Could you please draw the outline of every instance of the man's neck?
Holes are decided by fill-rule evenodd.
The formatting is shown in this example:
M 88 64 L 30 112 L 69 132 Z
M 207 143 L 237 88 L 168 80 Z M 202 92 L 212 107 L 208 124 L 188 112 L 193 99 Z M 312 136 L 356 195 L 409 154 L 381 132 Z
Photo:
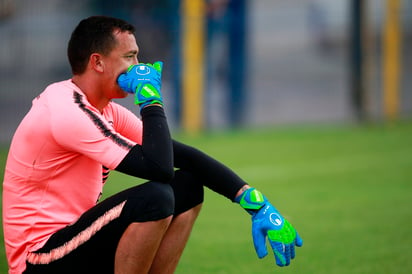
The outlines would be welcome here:
M 101 112 L 103 111 L 104 107 L 106 107 L 110 100 L 101 95 L 103 94 L 99 91 L 100 88 L 91 81 L 89 81 L 86 77 L 77 75 L 72 76 L 72 82 L 81 89 L 81 90 L 86 96 L 89 103 Z

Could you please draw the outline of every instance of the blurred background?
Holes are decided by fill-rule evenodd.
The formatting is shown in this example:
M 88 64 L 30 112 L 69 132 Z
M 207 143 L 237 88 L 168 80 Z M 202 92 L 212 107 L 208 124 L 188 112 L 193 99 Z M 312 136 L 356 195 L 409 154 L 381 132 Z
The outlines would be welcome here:
M 265 0 L 252 1 L 242 0 L 113 0 L 0 0 L 0 144 L 8 145 L 18 124 L 30 107 L 32 99 L 52 82 L 67 79 L 71 76 L 66 54 L 66 46 L 71 32 L 80 20 L 91 15 L 102 14 L 120 17 L 133 23 L 137 29 L 136 37 L 140 50 L 139 60 L 143 62 L 165 61 L 163 88 L 169 120 L 173 129 L 192 132 L 231 128 L 263 127 L 284 124 L 329 123 L 362 122 L 410 118 L 412 114 L 412 91 L 411 87 L 412 57 L 412 0 L 297 0 L 293 1 Z M 122 104 L 132 108 L 132 100 L 120 100 Z

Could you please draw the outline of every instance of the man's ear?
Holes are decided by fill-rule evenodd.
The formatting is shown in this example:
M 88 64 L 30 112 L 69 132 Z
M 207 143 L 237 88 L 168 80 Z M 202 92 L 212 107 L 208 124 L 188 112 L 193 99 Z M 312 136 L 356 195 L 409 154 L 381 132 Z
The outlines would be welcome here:
M 97 71 L 98 72 L 104 72 L 104 62 L 101 55 L 98 53 L 92 53 L 89 59 L 89 64 L 93 70 Z

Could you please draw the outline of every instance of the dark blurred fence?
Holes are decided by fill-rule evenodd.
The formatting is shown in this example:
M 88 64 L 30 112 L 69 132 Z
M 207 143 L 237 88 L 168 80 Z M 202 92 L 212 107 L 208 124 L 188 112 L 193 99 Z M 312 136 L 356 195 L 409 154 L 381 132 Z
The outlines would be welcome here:
M 237 35 L 230 37 L 237 31 L 229 28 L 230 0 L 208 0 L 205 12 L 208 23 L 206 55 L 207 79 L 204 102 L 206 106 L 205 120 L 208 128 L 224 128 L 236 123 L 246 127 L 296 123 L 343 122 L 355 119 L 351 105 L 350 62 L 350 0 L 302 0 L 294 1 L 268 0 L 246 1 L 245 19 L 245 44 Z M 165 60 L 164 93 L 172 126 L 178 127 L 180 123 L 178 114 L 181 102 L 181 96 L 175 79 L 179 65 L 179 25 L 181 13 L 178 0 L 120 0 L 116 1 L 100 0 L 21 0 L 17 1 L 0 0 L 0 143 L 8 144 L 17 125 L 29 108 L 33 98 L 51 82 L 70 78 L 70 72 L 66 59 L 66 46 L 70 33 L 80 19 L 95 14 L 106 14 L 121 17 L 135 24 L 137 28 L 136 38 L 141 49 L 139 59 L 144 62 L 159 60 Z M 382 65 L 381 61 L 384 0 L 367 1 L 366 7 L 368 18 L 367 87 L 370 98 L 368 109 L 370 119 L 377 120 L 382 119 Z M 412 116 L 412 91 L 411 87 L 412 55 L 412 0 L 403 0 L 401 20 L 402 30 L 402 56 L 400 114 L 401 118 Z M 243 47 L 247 50 L 244 58 L 245 68 L 241 79 L 231 78 L 228 72 L 231 66 L 238 68 L 229 52 Z M 243 83 L 238 89 L 244 88 L 243 103 L 237 106 L 234 111 L 230 109 L 237 83 Z M 132 107 L 131 102 L 124 100 L 123 104 Z M 233 115 L 243 118 L 234 122 Z

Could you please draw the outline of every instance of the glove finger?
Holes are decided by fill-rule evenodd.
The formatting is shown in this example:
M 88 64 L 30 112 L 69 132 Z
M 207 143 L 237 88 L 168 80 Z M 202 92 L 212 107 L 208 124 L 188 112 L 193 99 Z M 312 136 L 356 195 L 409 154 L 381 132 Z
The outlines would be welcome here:
M 303 241 L 302 239 L 296 231 L 296 235 L 295 244 L 296 246 L 301 247 L 303 245 Z
M 263 231 L 259 229 L 254 225 L 252 229 L 252 234 L 255 250 L 257 254 L 258 257 L 261 258 L 265 257 L 268 254 L 266 246 L 266 236 L 263 232 Z
M 131 71 L 134 66 L 137 66 L 135 65 L 130 65 L 127 70 L 126 73 Z
M 157 90 L 160 90 L 161 88 L 162 83 L 161 82 L 160 78 L 155 78 L 152 84 L 153 84 L 153 86 L 157 87 Z
M 118 80 L 117 81 L 119 86 L 125 91 L 129 93 L 134 93 L 134 92 L 131 88 L 131 82 L 127 75 L 125 74 L 121 74 L 118 78 Z
M 285 246 L 283 243 L 270 241 L 274 254 L 277 266 L 285 266 L 286 264 L 285 251 Z
M 162 74 L 163 62 L 161 61 L 157 61 L 153 63 L 153 67 L 160 73 L 160 75 Z
M 290 258 L 293 259 L 295 258 L 295 245 L 292 243 L 290 246 Z
M 285 247 L 285 266 L 288 266 L 290 264 L 291 258 L 291 247 L 292 245 L 290 244 L 286 244 Z

